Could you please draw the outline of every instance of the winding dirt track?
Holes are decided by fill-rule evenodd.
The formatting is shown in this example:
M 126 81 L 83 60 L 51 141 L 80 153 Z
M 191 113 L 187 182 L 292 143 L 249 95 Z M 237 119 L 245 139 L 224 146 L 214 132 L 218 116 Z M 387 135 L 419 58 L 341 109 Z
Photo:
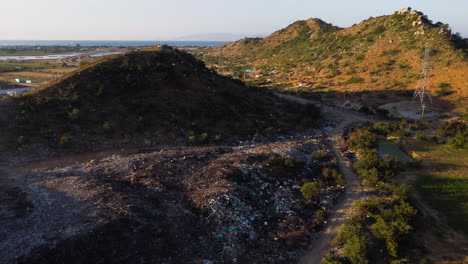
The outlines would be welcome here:
M 319 264 L 324 256 L 331 247 L 333 240 L 337 237 L 339 230 L 352 211 L 352 207 L 355 202 L 360 199 L 363 192 L 357 177 L 352 171 L 350 162 L 343 157 L 338 147 L 339 134 L 347 127 L 355 123 L 362 122 L 374 122 L 375 120 L 360 113 L 344 110 L 322 105 L 318 102 L 312 100 L 308 100 L 291 95 L 277 94 L 281 98 L 303 104 L 314 104 L 320 107 L 325 118 L 328 120 L 334 121 L 337 125 L 335 129 L 328 135 L 329 139 L 329 146 L 333 153 L 337 158 L 338 164 L 347 184 L 343 199 L 334 207 L 330 210 L 327 222 L 328 222 L 325 230 L 315 235 L 311 245 L 305 255 L 299 261 L 300 264 Z

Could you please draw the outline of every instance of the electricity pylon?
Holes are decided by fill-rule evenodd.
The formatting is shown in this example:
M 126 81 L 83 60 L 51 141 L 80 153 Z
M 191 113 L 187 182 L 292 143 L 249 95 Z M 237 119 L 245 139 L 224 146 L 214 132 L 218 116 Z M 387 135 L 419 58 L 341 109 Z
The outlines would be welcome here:
M 424 63 L 422 73 L 418 82 L 418 84 L 416 90 L 415 90 L 413 99 L 418 98 L 420 102 L 421 106 L 421 115 L 424 116 L 424 114 L 426 107 L 426 97 L 428 98 L 431 103 L 432 103 L 432 99 L 429 90 L 428 91 L 429 85 L 429 72 L 431 67 L 430 64 L 430 54 L 432 51 L 432 47 L 428 46 L 426 46 L 424 59 Z

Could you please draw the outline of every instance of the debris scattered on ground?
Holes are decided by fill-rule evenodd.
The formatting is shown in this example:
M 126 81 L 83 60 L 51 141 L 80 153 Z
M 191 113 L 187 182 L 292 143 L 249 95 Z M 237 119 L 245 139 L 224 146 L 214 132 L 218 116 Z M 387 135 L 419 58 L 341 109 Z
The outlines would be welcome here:
M 344 187 L 320 178 L 321 168 L 331 162 L 315 160 L 310 154 L 323 148 L 321 134 L 293 140 L 286 138 L 281 142 L 223 147 L 183 147 L 125 156 L 115 155 L 69 166 L 37 171 L 28 175 L 22 185 L 1 195 L 0 225 L 0 261 L 5 262 L 17 260 L 22 263 L 44 263 L 73 261 L 100 262 L 112 259 L 115 263 L 127 262 L 137 256 L 142 262 L 173 263 L 291 263 L 298 259 L 311 241 L 311 235 L 319 230 L 325 221 L 326 212 L 339 198 Z M 305 202 L 300 189 L 305 182 L 320 182 L 320 195 L 315 202 Z

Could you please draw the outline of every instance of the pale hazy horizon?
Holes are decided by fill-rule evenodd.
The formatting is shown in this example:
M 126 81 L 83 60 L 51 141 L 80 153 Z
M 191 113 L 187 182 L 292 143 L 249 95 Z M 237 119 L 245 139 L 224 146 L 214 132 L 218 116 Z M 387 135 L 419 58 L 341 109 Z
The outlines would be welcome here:
M 265 36 L 296 21 L 311 18 L 319 18 L 340 27 L 348 27 L 372 16 L 389 15 L 398 10 L 410 6 L 414 9 L 423 12 L 434 22 L 442 22 L 450 25 L 454 33 L 459 31 L 463 37 L 468 37 L 468 2 L 452 0 L 441 1 L 429 0 L 404 0 L 384 1 L 358 0 L 354 1 L 274 0 L 240 0 L 236 1 L 202 0 L 197 1 L 181 0 L 164 1 L 138 0 L 86 0 L 71 2 L 60 0 L 24 0 L 2 3 L 0 40 L 188 40 L 184 38 L 197 36 L 216 39 L 197 39 L 201 40 L 230 40 L 247 36 Z

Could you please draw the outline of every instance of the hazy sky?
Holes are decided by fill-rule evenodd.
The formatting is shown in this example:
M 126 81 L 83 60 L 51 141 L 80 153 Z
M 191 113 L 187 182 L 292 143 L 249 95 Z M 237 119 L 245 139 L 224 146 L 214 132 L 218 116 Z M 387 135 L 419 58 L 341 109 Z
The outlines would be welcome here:
M 27 40 L 169 40 L 191 35 L 218 33 L 227 33 L 239 35 L 265 35 L 280 29 L 297 20 L 315 17 L 338 26 L 346 27 L 373 16 L 392 14 L 396 10 L 410 6 L 425 13 L 434 22 L 440 21 L 449 24 L 455 32 L 460 32 L 464 37 L 468 37 L 468 0 L 296 0 L 73 0 L 0 0 L 0 39 Z

